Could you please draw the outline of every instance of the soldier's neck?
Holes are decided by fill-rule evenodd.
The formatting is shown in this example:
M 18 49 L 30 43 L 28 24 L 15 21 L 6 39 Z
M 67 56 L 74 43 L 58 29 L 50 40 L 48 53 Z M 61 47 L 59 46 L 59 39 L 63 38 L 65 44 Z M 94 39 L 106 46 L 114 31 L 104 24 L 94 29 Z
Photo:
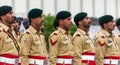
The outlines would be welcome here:
M 11 24 L 10 24 L 5 21 L 1 21 L 2 23 L 10 28 L 11 28 Z
M 32 24 L 31 25 L 38 33 L 40 29 L 39 30 L 39 26 L 36 26 Z
M 59 26 L 67 32 L 69 32 L 69 29 L 64 27 L 65 26 Z
M 87 33 L 88 33 L 89 29 L 90 28 L 86 28 L 81 26 L 79 28 L 83 30 Z
M 108 28 L 102 28 L 105 30 L 109 33 L 112 34 L 112 30 L 106 29 Z

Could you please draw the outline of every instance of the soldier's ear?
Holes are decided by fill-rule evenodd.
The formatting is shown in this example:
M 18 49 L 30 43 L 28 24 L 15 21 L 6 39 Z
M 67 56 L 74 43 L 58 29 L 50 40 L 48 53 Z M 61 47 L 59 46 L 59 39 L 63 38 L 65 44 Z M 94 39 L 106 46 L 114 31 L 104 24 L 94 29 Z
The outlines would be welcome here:
M 83 23 L 80 21 L 77 23 L 80 25 Z
M 62 23 L 63 25 L 63 20 L 61 18 L 59 21 L 60 26 Z

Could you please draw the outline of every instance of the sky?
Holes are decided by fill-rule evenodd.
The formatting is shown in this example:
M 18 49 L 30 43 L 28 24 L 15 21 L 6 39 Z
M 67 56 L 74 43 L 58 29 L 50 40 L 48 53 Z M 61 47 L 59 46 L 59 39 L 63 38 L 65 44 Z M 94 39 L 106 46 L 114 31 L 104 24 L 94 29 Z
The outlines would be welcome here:
M 117 4 L 118 4 L 117 6 L 120 6 L 120 0 L 106 0 L 106 8 L 105 7 L 104 2 L 105 0 L 94 0 L 95 4 L 93 4 L 93 0 L 73 0 L 69 0 L 70 2 L 70 6 L 68 6 L 68 0 L 61 0 L 57 0 L 57 6 L 55 6 L 55 0 L 33 0 L 28 0 L 29 2 L 29 4 L 25 4 L 27 3 L 27 0 L 4 0 L 0 0 L 0 6 L 4 5 L 8 5 L 12 6 L 12 2 L 12 1 L 16 1 L 13 3 L 15 5 L 14 8 L 14 12 L 16 16 L 21 16 L 26 17 L 27 14 L 30 9 L 35 8 L 42 8 L 43 10 L 44 12 L 44 14 L 48 14 L 50 13 L 52 15 L 57 15 L 55 14 L 59 11 L 62 10 L 68 10 L 68 7 L 70 7 L 70 10 L 69 10 L 73 15 L 73 16 L 79 12 L 83 11 L 89 13 L 87 14 L 91 17 L 99 17 L 105 14 L 110 14 L 108 15 L 113 15 L 115 18 L 120 17 L 120 8 L 118 7 L 116 8 L 116 1 L 118 1 Z M 25 5 L 29 5 L 29 7 L 27 11 L 27 6 Z M 56 11 L 57 11 L 56 13 L 55 10 L 55 7 L 57 7 Z M 43 8 L 42 7 L 41 5 L 42 5 L 43 3 Z M 93 8 L 94 6 L 94 10 L 93 12 Z M 105 8 L 106 9 L 106 13 L 105 12 Z M 42 1 L 44 2 L 41 4 Z M 82 1 L 84 2 L 81 3 L 81 2 Z M 81 7 L 81 4 L 83 5 Z M 82 7 L 83 7 L 84 8 L 80 8 Z

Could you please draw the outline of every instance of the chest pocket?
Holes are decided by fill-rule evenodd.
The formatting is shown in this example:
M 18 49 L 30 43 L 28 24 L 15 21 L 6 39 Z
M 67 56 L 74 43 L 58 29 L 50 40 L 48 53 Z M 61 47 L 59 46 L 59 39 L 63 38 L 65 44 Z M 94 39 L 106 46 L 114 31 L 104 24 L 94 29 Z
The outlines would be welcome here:
M 62 43 L 67 45 L 68 43 L 69 45 L 70 41 L 68 37 L 67 36 L 63 36 L 62 39 Z
M 85 42 L 87 44 L 89 44 L 93 42 L 89 39 L 86 39 Z
M 12 43 L 12 39 L 8 36 L 6 36 L 5 39 L 5 43 Z
M 114 44 L 112 40 L 107 40 L 107 46 L 110 47 Z
M 39 38 L 35 37 L 33 42 L 35 45 L 39 45 L 40 43 L 40 42 Z
M 85 43 L 87 44 L 91 44 L 92 42 L 92 40 L 87 36 L 85 36 Z

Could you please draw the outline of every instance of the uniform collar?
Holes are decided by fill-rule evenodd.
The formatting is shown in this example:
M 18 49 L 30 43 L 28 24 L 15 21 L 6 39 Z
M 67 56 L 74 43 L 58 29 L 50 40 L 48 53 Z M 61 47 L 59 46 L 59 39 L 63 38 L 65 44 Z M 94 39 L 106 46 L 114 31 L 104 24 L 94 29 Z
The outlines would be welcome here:
M 34 34 L 43 34 L 43 33 L 40 29 L 39 32 L 32 26 L 30 24 L 29 30 L 30 28 L 30 31 Z
M 114 34 L 112 33 L 110 33 L 103 29 L 100 30 L 108 37 L 114 37 Z
M 31 24 L 29 28 L 32 33 L 35 34 L 37 33 L 36 29 L 32 26 L 31 27 Z
M 6 31 L 8 31 L 10 28 L 4 24 L 2 23 L 0 23 L 0 26 Z
M 59 27 L 58 26 L 58 30 L 64 34 L 69 34 L 69 32 L 65 31 L 63 28 Z
M 79 28 L 77 28 L 77 32 L 78 31 L 83 34 L 86 35 L 90 35 L 87 33 L 83 30 Z

